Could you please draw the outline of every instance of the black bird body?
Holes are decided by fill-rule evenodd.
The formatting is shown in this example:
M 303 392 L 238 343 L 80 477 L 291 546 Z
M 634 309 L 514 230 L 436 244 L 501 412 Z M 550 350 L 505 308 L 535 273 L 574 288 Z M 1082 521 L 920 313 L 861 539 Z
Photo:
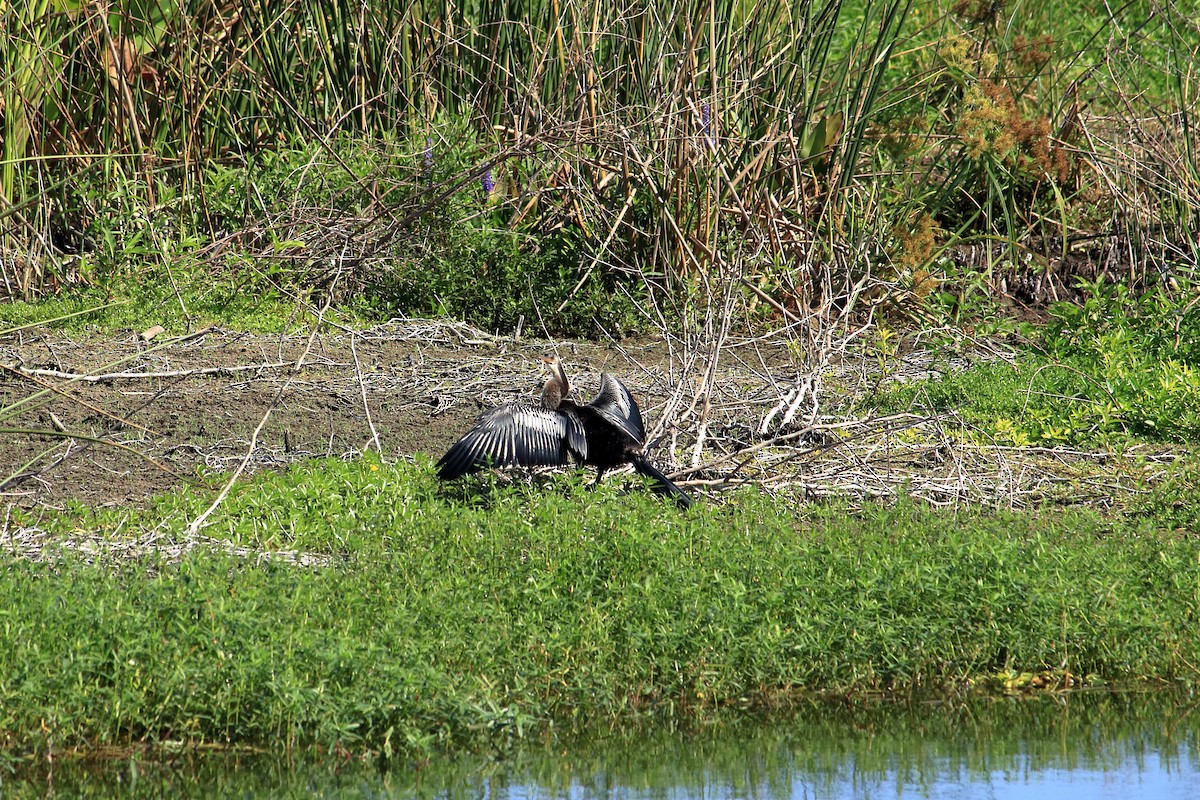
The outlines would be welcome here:
M 620 380 L 606 373 L 601 374 L 600 392 L 588 405 L 578 405 L 568 398 L 570 387 L 561 364 L 556 357 L 544 359 L 551 366 L 552 376 L 543 389 L 541 406 L 515 402 L 499 405 L 481 415 L 474 426 L 452 446 L 437 464 L 439 478 L 447 481 L 487 467 L 534 466 L 562 466 L 575 462 L 596 467 L 598 481 L 605 471 L 627 463 L 654 481 L 653 491 L 673 497 L 683 508 L 690 505 L 691 499 L 662 473 L 647 462 L 642 454 L 646 436 L 640 411 L 630 392 Z

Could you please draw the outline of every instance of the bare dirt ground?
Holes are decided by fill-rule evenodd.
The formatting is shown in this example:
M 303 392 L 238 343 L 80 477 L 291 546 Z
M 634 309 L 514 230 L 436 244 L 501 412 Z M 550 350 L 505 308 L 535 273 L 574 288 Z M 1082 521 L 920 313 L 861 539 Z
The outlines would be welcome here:
M 1095 490 L 1090 480 L 1109 454 L 965 445 L 958 419 L 900 414 L 881 419 L 856 416 L 854 399 L 885 380 L 907 380 L 965 367 L 972 359 L 1004 357 L 989 346 L 955 356 L 917 350 L 896 361 L 898 368 L 882 376 L 872 359 L 843 357 L 819 376 L 804 373 L 785 345 L 727 341 L 716 358 L 655 341 L 606 345 L 496 338 L 459 324 L 406 319 L 364 331 L 302 336 L 257 335 L 211 329 L 179 340 L 145 342 L 136 334 L 71 338 L 47 329 L 24 330 L 0 342 L 0 423 L 0 452 L 0 493 L 0 505 L 59 506 L 70 499 L 92 505 L 139 503 L 156 493 L 187 484 L 198 468 L 230 471 L 246 459 L 247 474 L 314 457 L 353 457 L 371 446 L 392 460 L 424 453 L 435 459 L 484 409 L 509 399 L 535 399 L 546 374 L 537 357 L 556 349 L 568 364 L 578 398 L 589 399 L 603 370 L 626 381 L 643 407 L 655 460 L 700 495 L 747 483 L 813 495 L 890 496 L 902 489 L 940 504 L 968 502 L 1018 506 L 1048 498 L 1088 502 L 1125 484 L 1119 474 Z M 779 425 L 789 398 L 805 385 L 818 392 L 787 425 Z
M 199 468 L 231 470 L 250 453 L 249 472 L 315 457 L 352 457 L 370 446 L 393 458 L 425 453 L 435 458 L 486 408 L 514 398 L 534 399 L 546 374 L 538 357 L 555 347 L 555 343 L 501 341 L 464 326 L 433 323 L 388 325 L 371 331 L 309 337 L 267 336 L 215 330 L 166 346 L 143 342 L 137 334 L 73 339 L 43 328 L 0 340 L 0 407 L 20 405 L 0 421 L 0 427 L 24 431 L 0 434 L 0 479 L 18 473 L 3 489 L 3 500 L 25 506 L 76 501 L 97 505 L 133 503 L 183 483 Z M 616 371 L 634 388 L 640 383 L 619 351 L 584 345 L 557 343 L 585 396 L 594 386 L 599 369 Z M 662 359 L 650 345 L 632 345 L 632 356 L 654 364 Z M 122 444 L 119 449 L 91 438 Z

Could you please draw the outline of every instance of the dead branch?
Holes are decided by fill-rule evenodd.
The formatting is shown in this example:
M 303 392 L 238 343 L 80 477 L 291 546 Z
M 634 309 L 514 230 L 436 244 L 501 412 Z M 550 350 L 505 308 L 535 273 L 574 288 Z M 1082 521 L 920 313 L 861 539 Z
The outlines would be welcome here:
M 56 370 L 28 368 L 15 363 L 9 364 L 0 364 L 0 368 L 4 368 L 31 377 L 48 377 L 74 381 L 95 383 L 122 380 L 182 378 L 204 375 L 225 376 L 253 370 L 280 369 L 292 366 L 293 362 L 275 362 L 154 372 L 122 372 L 98 374 L 78 373 Z

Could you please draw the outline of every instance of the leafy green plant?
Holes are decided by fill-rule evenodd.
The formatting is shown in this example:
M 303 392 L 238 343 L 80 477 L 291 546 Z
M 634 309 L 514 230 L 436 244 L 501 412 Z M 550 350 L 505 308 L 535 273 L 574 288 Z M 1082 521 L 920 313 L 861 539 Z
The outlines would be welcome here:
M 1094 283 L 1085 287 L 1088 297 L 1082 305 L 1062 304 L 1054 308 L 1054 319 L 1045 336 L 1049 355 L 1062 359 L 1091 376 L 1104 393 L 1095 392 L 1104 424 L 1120 425 L 1137 434 L 1153 439 L 1184 442 L 1200 440 L 1200 355 L 1200 315 L 1191 292 L 1160 287 L 1136 297 L 1124 284 Z
M 937 381 L 922 382 L 886 392 L 880 399 L 879 409 L 920 408 L 961 413 L 969 422 L 1006 444 L 1102 443 L 1120 445 L 1135 441 L 1191 443 L 1200 439 L 1200 310 L 1191 291 L 1180 282 L 1175 290 L 1163 286 L 1137 296 L 1124 284 L 1099 281 L 1082 286 L 1088 298 L 1080 305 L 1062 302 L 1053 308 L 1050 322 L 1037 333 L 1037 348 L 1023 350 L 1013 363 L 985 362 Z
M 1120 527 L 1091 514 L 943 514 L 903 500 L 891 507 L 802 506 L 783 514 L 774 500 L 750 493 L 682 514 L 645 492 L 618 496 L 612 481 L 592 490 L 572 475 L 538 486 L 459 491 L 440 486 L 428 463 L 390 465 L 370 456 L 356 462 L 319 461 L 235 486 L 191 550 L 175 561 L 162 533 L 182 530 L 208 502 L 197 490 L 166 496 L 144 508 L 71 508 L 34 519 L 15 511 L 10 525 L 35 525 L 46 535 L 42 561 L 0 557 L 0 746 L 40 757 L 53 750 L 170 741 L 305 744 L 374 752 L 429 750 L 479 737 L 521 737 L 543 728 L 642 718 L 693 719 L 730 703 L 766 703 L 799 691 L 901 691 L 1011 672 L 1097 675 L 1107 680 L 1194 680 L 1197 561 L 1195 541 L 1156 529 L 1151 521 Z M 94 541 L 92 564 L 75 557 L 67 542 L 85 535 Z M 157 550 L 140 548 L 154 531 Z

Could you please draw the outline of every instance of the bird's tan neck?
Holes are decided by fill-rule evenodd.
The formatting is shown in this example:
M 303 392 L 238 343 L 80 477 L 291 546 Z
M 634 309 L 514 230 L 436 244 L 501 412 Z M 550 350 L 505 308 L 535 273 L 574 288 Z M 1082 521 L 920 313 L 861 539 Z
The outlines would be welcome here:
M 553 410 L 557 410 L 561 403 L 564 394 L 557 378 L 551 378 L 544 386 L 542 393 L 542 403 L 545 408 Z
M 542 396 L 542 403 L 547 409 L 557 410 L 562 402 L 569 395 L 570 387 L 561 363 L 556 359 L 548 360 L 551 370 L 551 376 L 544 386 Z

